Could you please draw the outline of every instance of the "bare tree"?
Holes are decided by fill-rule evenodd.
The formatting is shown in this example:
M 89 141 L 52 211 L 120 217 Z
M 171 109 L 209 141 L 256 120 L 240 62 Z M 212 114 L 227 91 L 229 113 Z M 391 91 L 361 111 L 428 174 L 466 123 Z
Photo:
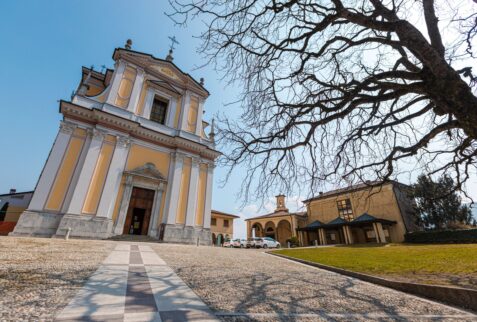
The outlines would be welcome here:
M 417 168 L 425 168 L 426 173 L 448 173 L 454 178 L 459 189 L 474 169 L 476 160 L 477 116 L 476 78 L 472 72 L 472 66 L 475 62 L 475 42 L 477 31 L 477 5 L 471 1 L 398 0 L 169 0 L 175 11 L 170 16 L 180 24 L 198 16 L 208 26 L 201 36 L 203 43 L 200 51 L 223 73 L 229 82 L 241 85 L 240 107 L 241 117 L 235 120 L 222 116 L 219 135 L 225 156 L 224 161 L 231 171 L 242 165 L 248 172 L 243 182 L 242 197 L 262 197 L 279 190 L 287 193 L 299 186 L 312 193 L 326 181 L 345 180 L 349 183 L 370 180 L 388 180 L 403 172 Z

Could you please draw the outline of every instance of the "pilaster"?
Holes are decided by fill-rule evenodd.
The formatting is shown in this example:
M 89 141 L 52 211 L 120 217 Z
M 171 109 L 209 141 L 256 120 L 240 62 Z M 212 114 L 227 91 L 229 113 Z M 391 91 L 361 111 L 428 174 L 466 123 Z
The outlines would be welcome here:
M 119 88 L 120 83 L 123 77 L 123 74 L 125 70 L 126 66 L 125 62 L 121 60 L 119 60 L 117 64 L 116 70 L 115 70 L 112 82 L 111 81 L 111 86 L 106 103 L 110 104 L 111 105 L 115 105 L 115 102 Z
M 68 209 L 67 213 L 72 214 L 81 214 L 82 209 L 89 187 L 91 180 L 98 158 L 101 148 L 104 137 L 104 133 L 101 131 L 96 129 L 92 129 L 89 134 L 92 135 L 91 141 L 88 150 L 78 181 L 76 185 L 70 205 Z
M 60 128 L 50 153 L 44 167 L 37 184 L 28 209 L 31 210 L 39 211 L 43 210 L 50 190 L 52 186 L 61 163 L 76 125 L 71 123 L 62 121 L 60 124 Z
M 208 162 L 207 174 L 207 178 L 206 189 L 205 200 L 204 221 L 204 228 L 210 228 L 211 220 L 211 203 L 212 199 L 213 179 L 213 174 L 215 166 L 216 165 L 212 162 Z
M 204 101 L 205 100 L 201 99 L 199 101 L 197 117 L 196 130 L 195 134 L 200 137 L 201 136 L 202 128 L 202 124 Z
M 385 237 L 383 228 L 381 223 L 379 222 L 377 222 L 373 224 L 373 226 L 375 231 L 376 237 L 377 242 L 380 243 L 386 243 L 386 239 Z
M 136 68 L 137 71 L 136 76 L 128 105 L 127 110 L 133 113 L 135 112 L 138 104 L 141 92 L 143 85 L 145 74 L 144 70 L 141 68 Z
M 117 136 L 116 145 L 110 165 L 98 208 L 96 216 L 101 217 L 106 217 L 111 219 L 113 214 L 116 198 L 120 187 L 122 176 L 125 166 L 129 150 L 130 143 L 128 138 L 123 136 Z
M 131 196 L 133 188 L 133 180 L 132 176 L 128 176 L 127 175 L 126 180 L 124 187 L 123 193 L 121 197 L 121 201 L 119 211 L 116 222 L 114 226 L 114 230 L 113 234 L 116 235 L 120 235 L 123 233 L 124 225 Z
M 179 130 L 187 130 L 187 124 L 189 111 L 190 103 L 190 91 L 186 90 L 183 97 L 182 104 L 181 113 L 179 121 L 179 126 L 180 126 Z
M 197 203 L 198 192 L 199 174 L 199 164 L 200 160 L 193 157 L 192 159 L 191 172 L 189 188 L 188 195 L 188 200 L 186 218 L 186 226 L 195 226 L 195 219 Z
M 158 238 L 158 222 L 162 205 L 162 199 L 164 191 L 164 185 L 165 184 L 161 183 L 160 184 L 156 190 L 155 193 L 154 201 L 153 206 L 151 213 L 151 222 L 149 226 L 148 236 L 155 238 Z
M 169 224 L 175 224 L 179 199 L 180 188 L 181 182 L 184 159 L 184 155 L 179 152 L 175 152 L 172 156 L 172 162 L 171 175 L 169 180 L 168 187 L 170 187 L 166 211 L 163 222 Z

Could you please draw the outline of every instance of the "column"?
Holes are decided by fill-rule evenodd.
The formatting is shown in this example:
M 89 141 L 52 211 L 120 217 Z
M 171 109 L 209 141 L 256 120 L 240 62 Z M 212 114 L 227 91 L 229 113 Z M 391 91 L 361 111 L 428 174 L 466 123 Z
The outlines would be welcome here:
M 386 241 L 383 228 L 381 223 L 379 222 L 377 222 L 373 224 L 374 230 L 376 235 L 376 239 L 378 243 L 386 243 Z
M 199 164 L 200 160 L 193 157 L 192 159 L 191 170 L 190 181 L 188 195 L 188 201 L 187 208 L 185 226 L 195 226 L 195 219 L 197 203 L 198 192 L 199 174 Z M 205 221 L 205 214 L 204 219 Z
M 177 101 L 175 97 L 170 97 L 169 100 L 168 108 L 167 113 L 166 125 L 172 128 L 174 128 L 174 125 L 175 115 L 177 112 Z
M 94 128 L 90 133 L 92 137 L 85 160 L 83 164 L 79 178 L 75 188 L 71 202 L 67 212 L 69 214 L 81 214 L 86 195 L 88 191 L 91 180 L 98 158 L 101 148 L 104 136 L 103 132 Z
M 200 137 L 201 136 L 202 128 L 202 120 L 203 112 L 204 100 L 200 98 L 199 102 L 197 116 L 197 121 L 196 130 L 195 134 Z
M 121 202 L 117 219 L 114 228 L 114 234 L 116 235 L 120 235 L 123 233 L 124 225 L 131 196 L 133 187 L 133 179 L 131 175 L 126 176 L 126 180 L 123 193 L 121 197 Z
M 122 79 L 124 71 L 125 71 L 126 65 L 123 61 L 120 60 L 117 64 L 116 70 L 115 70 L 113 78 L 110 85 L 111 87 L 109 91 L 108 96 L 106 102 L 107 104 L 114 105 L 118 91 L 120 83 Z
M 354 243 L 352 234 L 351 229 L 349 226 L 344 226 L 345 229 L 348 237 L 348 242 L 349 244 L 353 244 Z
M 177 152 L 172 155 L 173 163 L 171 174 L 168 185 L 170 187 L 166 212 L 164 222 L 168 224 L 175 224 L 179 199 L 180 188 L 182 175 L 183 164 L 184 158 L 183 154 Z
M 186 90 L 183 97 L 182 101 L 181 116 L 180 114 L 179 125 L 180 126 L 179 130 L 186 130 L 187 128 L 188 116 L 189 112 L 190 100 L 190 91 Z
M 33 210 L 40 211 L 44 209 L 44 206 L 50 190 L 52 186 L 58 170 L 61 164 L 64 155 L 68 146 L 68 144 L 76 126 L 74 124 L 62 121 L 60 124 L 60 128 L 50 153 L 41 174 L 36 186 L 35 191 L 29 205 L 28 209 Z
M 347 231 L 346 227 L 348 226 L 343 226 L 342 229 L 345 241 L 345 244 L 350 244 L 349 239 L 347 232 Z
M 158 238 L 158 221 L 162 204 L 162 199 L 164 188 L 164 183 L 161 182 L 157 188 L 156 189 L 153 205 L 153 208 L 151 212 L 151 222 L 149 226 L 149 230 L 148 234 L 149 236 L 154 238 Z
M 138 104 L 143 84 L 144 80 L 145 73 L 143 69 L 141 68 L 136 68 L 137 72 L 132 91 L 130 97 L 128 105 L 127 110 L 133 113 L 135 112 Z
M 97 212 L 96 216 L 101 217 L 105 217 L 111 219 L 113 214 L 116 199 L 119 189 L 128 154 L 130 142 L 128 138 L 123 136 L 117 136 L 116 145 L 111 161 L 106 179 Z
M 214 163 L 210 162 L 209 164 L 208 162 L 206 190 L 205 198 L 204 223 L 203 227 L 207 229 L 210 229 L 211 221 L 211 203 L 212 199 L 213 179 L 213 172 L 215 167 Z

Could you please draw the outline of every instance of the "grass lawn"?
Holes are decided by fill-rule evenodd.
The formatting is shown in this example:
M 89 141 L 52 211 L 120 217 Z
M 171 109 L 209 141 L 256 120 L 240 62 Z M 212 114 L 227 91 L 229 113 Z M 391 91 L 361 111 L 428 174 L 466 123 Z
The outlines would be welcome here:
M 385 246 L 378 245 L 364 246 L 360 245 L 299 249 L 286 249 L 275 251 L 280 254 L 363 273 L 403 281 L 432 284 L 451 285 L 477 289 L 477 244 L 420 245 L 392 244 Z

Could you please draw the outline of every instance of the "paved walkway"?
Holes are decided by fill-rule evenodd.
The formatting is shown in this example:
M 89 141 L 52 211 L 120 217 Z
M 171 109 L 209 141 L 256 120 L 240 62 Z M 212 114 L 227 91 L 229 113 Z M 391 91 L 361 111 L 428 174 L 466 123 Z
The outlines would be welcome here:
M 56 318 L 57 321 L 186 321 L 218 321 L 208 308 L 200 299 L 149 246 L 143 245 L 120 243 L 111 253 L 86 284 Z

